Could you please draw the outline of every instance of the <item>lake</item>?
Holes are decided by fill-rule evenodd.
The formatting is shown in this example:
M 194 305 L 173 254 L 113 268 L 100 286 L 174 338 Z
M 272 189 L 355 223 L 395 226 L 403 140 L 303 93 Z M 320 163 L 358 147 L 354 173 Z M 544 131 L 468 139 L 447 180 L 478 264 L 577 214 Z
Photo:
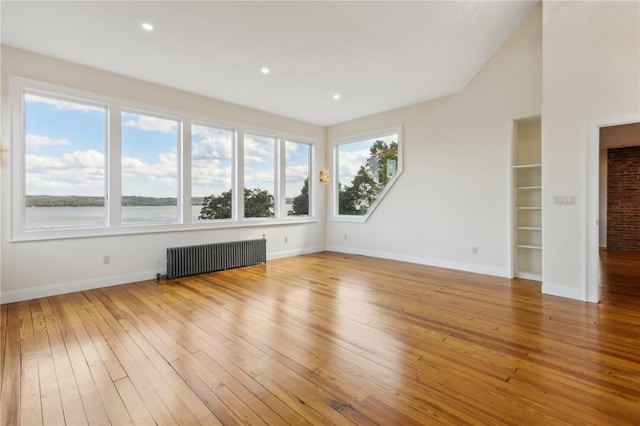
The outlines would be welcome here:
M 85 227 L 102 226 L 104 223 L 105 207 L 31 207 L 26 209 L 26 223 L 28 229 L 55 227 Z M 122 225 L 151 224 L 164 224 L 168 222 L 175 223 L 177 216 L 177 206 L 130 206 L 122 208 Z M 202 206 L 192 206 L 192 218 L 196 221 Z

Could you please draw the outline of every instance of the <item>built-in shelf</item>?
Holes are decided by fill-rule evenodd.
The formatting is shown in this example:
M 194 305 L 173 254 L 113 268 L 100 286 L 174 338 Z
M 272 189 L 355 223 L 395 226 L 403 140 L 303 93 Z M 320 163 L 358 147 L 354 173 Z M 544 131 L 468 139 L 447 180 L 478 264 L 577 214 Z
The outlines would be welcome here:
M 518 278 L 535 281 L 540 281 L 542 280 L 542 276 L 540 273 L 527 271 L 520 271 L 518 274 Z
M 514 270 L 514 276 L 525 279 L 534 280 L 542 280 L 542 180 L 541 147 L 541 122 L 540 117 L 514 121 L 513 158 L 512 166 L 513 180 L 513 211 L 514 221 L 512 254 Z
M 523 169 L 540 168 L 541 166 L 541 164 L 522 164 L 518 165 L 514 165 L 513 168 L 516 169 Z
M 525 245 L 517 245 L 518 248 L 524 249 L 541 250 L 542 250 L 542 248 L 541 246 Z

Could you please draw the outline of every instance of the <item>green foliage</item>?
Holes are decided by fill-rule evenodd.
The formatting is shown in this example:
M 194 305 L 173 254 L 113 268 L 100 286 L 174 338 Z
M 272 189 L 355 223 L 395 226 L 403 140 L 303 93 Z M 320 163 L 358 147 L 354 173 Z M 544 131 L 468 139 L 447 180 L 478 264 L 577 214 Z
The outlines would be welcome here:
M 219 194 L 219 196 L 212 195 L 204 197 L 201 210 L 198 219 L 202 220 L 215 219 L 227 219 L 231 218 L 232 205 L 231 200 L 231 190 Z
M 262 190 L 258 188 L 252 190 L 244 188 L 245 217 L 272 217 L 274 214 L 274 197 L 266 190 Z M 232 217 L 232 192 L 230 190 L 220 194 L 219 196 L 211 195 L 204 198 L 199 216 L 199 220 L 222 219 L 228 219 Z
M 293 199 L 292 208 L 288 211 L 288 215 L 293 216 L 303 216 L 309 214 L 309 183 L 307 178 L 305 180 L 300 194 Z
M 262 190 L 258 188 L 251 190 L 245 188 L 244 193 L 244 218 L 269 217 L 274 217 L 274 197 L 266 190 Z
M 384 141 L 378 140 L 370 147 L 370 156 L 365 165 L 361 166 L 357 173 L 353 179 L 350 186 L 339 185 L 339 215 L 364 215 L 376 199 L 389 180 L 395 172 L 395 168 L 390 169 L 391 164 L 397 164 L 398 152 L 398 146 L 397 142 L 393 142 L 388 146 Z

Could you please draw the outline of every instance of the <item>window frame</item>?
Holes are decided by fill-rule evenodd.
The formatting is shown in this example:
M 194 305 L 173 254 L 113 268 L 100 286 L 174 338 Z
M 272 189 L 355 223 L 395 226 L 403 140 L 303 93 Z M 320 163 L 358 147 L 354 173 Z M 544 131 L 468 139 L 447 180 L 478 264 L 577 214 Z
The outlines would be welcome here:
M 45 89 L 38 88 L 24 87 L 20 91 L 20 116 L 13 115 L 13 119 L 19 118 L 20 134 L 16 137 L 12 132 L 12 137 L 15 142 L 11 147 L 20 154 L 22 170 L 18 180 L 20 187 L 19 193 L 12 188 L 12 194 L 19 196 L 19 203 L 12 197 L 13 212 L 19 219 L 21 229 L 27 232 L 33 232 L 54 230 L 91 229 L 109 228 L 109 166 L 108 162 L 110 110 L 108 104 L 83 97 L 81 93 L 62 94 Z M 53 227 L 27 228 L 26 207 L 25 203 L 27 194 L 26 185 L 26 119 L 25 96 L 32 95 L 54 100 L 87 105 L 103 109 L 105 114 L 104 143 L 103 149 L 104 161 L 103 165 L 104 169 L 103 189 L 104 205 L 103 220 L 101 225 L 76 225 Z M 14 121 L 13 128 L 17 129 Z
M 330 141 L 331 150 L 332 172 L 333 178 L 330 183 L 331 187 L 331 209 L 332 213 L 331 218 L 334 221 L 342 222 L 365 223 L 371 216 L 401 175 L 403 171 L 403 130 L 401 124 L 337 138 Z M 398 153 L 397 168 L 395 173 L 378 195 L 376 199 L 369 207 L 364 215 L 343 215 L 339 214 L 339 173 L 340 167 L 338 150 L 340 146 L 347 144 L 361 142 L 366 140 L 380 138 L 393 135 L 398 135 Z
M 119 109 L 119 113 L 120 119 L 118 123 L 119 127 L 119 156 L 118 161 L 120 161 L 119 187 L 120 193 L 120 209 L 122 206 L 122 186 L 123 182 L 122 175 L 122 139 L 123 115 L 128 114 L 142 116 L 170 121 L 174 121 L 177 123 L 176 134 L 176 199 L 176 219 L 171 221 L 159 222 L 124 223 L 122 220 L 122 210 L 120 210 L 120 220 L 119 225 L 123 227 L 152 226 L 158 226 L 184 223 L 184 211 L 183 204 L 185 201 L 183 195 L 183 161 L 184 133 L 183 129 L 184 125 L 182 117 L 175 115 L 152 111 L 135 107 L 130 107 L 126 104 L 122 104 Z M 109 156 L 107 163 L 112 159 Z M 107 143 L 112 141 L 108 138 Z
M 302 218 L 315 216 L 312 210 L 314 203 L 312 202 L 316 189 L 316 180 L 312 178 L 316 175 L 313 168 L 314 148 L 313 144 L 299 141 L 294 139 L 289 138 L 282 141 L 281 152 L 281 163 L 283 166 L 283 171 L 280 176 L 281 178 L 281 186 L 283 194 L 281 198 L 281 209 L 283 218 Z M 301 145 L 307 145 L 309 150 L 308 155 L 308 170 L 309 174 L 308 179 L 308 195 L 309 203 L 307 215 L 289 215 L 286 205 L 286 196 L 287 186 L 286 181 L 287 175 L 286 170 L 287 166 L 286 155 L 286 143 L 293 143 Z
M 284 181 L 284 164 L 281 160 L 286 139 L 310 145 L 311 165 L 311 177 L 317 169 L 316 149 L 319 139 L 207 116 L 202 114 L 186 113 L 161 106 L 153 105 L 11 75 L 9 79 L 9 103 L 11 114 L 11 166 L 10 170 L 11 200 L 11 242 L 43 240 L 187 231 L 210 229 L 279 225 L 290 223 L 311 223 L 318 222 L 316 206 L 317 196 L 315 178 L 310 181 L 310 216 L 288 216 L 281 206 L 280 196 Z M 106 109 L 105 184 L 105 226 L 40 229 L 25 229 L 25 176 L 26 171 L 24 137 L 25 92 L 103 107 Z M 122 224 L 121 208 L 122 172 L 121 118 L 123 111 L 178 121 L 178 201 L 178 223 Z M 232 218 L 207 221 L 194 221 L 191 214 L 191 123 L 205 126 L 233 131 L 235 135 L 232 166 Z M 269 136 L 275 138 L 277 154 L 274 158 L 275 166 L 275 216 L 267 218 L 245 218 L 239 189 L 243 189 L 244 147 L 244 133 Z
M 185 216 L 188 210 L 189 223 L 197 224 L 206 223 L 217 223 L 232 222 L 237 220 L 237 209 L 234 201 L 238 186 L 237 181 L 237 158 L 238 156 L 237 151 L 239 135 L 237 129 L 227 125 L 219 125 L 206 121 L 193 119 L 195 120 L 189 120 L 188 136 L 188 140 L 185 144 L 188 148 L 188 154 L 184 154 L 183 166 L 189 170 L 189 179 L 184 184 L 185 192 L 189 195 L 184 197 L 184 203 L 189 205 L 184 207 Z M 231 217 L 224 219 L 215 219 L 195 220 L 192 213 L 193 185 L 193 178 L 192 173 L 193 169 L 192 158 L 193 136 L 192 131 L 194 126 L 204 127 L 231 132 L 232 136 L 231 147 L 231 191 L 232 195 L 231 204 Z M 183 138 L 187 136 L 186 131 L 183 131 Z M 182 124 L 185 129 L 187 124 Z

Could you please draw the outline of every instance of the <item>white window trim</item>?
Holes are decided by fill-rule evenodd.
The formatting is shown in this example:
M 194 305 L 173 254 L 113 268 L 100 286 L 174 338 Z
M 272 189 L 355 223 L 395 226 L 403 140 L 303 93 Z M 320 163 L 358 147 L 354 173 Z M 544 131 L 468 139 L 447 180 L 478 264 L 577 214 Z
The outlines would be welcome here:
M 403 171 L 403 137 L 401 125 L 396 125 L 339 138 L 332 140 L 330 144 L 332 156 L 332 172 L 334 177 L 331 184 L 331 198 L 332 220 L 341 222 L 364 223 L 368 220 L 401 175 Z M 376 199 L 367 210 L 367 213 L 363 215 L 339 215 L 339 172 L 338 149 L 340 145 L 393 135 L 398 134 L 398 161 L 396 173 L 387 183 Z
M 11 119 L 11 202 L 12 242 L 99 237 L 106 236 L 125 235 L 263 226 L 275 226 L 287 224 L 318 223 L 318 201 L 317 183 L 312 178 L 318 168 L 316 155 L 318 139 L 237 122 L 177 111 L 162 107 L 72 88 L 12 75 L 9 79 L 9 87 Z M 23 93 L 27 91 L 92 104 L 106 106 L 108 139 L 105 149 L 106 162 L 105 177 L 106 214 L 105 225 L 101 227 L 39 229 L 25 230 L 23 213 L 25 194 L 24 106 Z M 281 217 L 243 219 L 243 194 L 232 198 L 232 219 L 193 222 L 186 208 L 191 208 L 191 171 L 190 167 L 191 145 L 191 123 L 232 130 L 235 134 L 232 188 L 234 194 L 239 194 L 243 186 L 243 151 L 244 133 L 274 137 L 278 147 L 287 140 L 310 145 L 311 156 L 310 177 L 310 216 L 287 216 L 285 211 Z M 178 223 L 164 224 L 121 224 L 121 111 L 126 111 L 179 120 L 180 126 L 178 153 Z M 276 167 L 283 168 L 275 157 Z M 276 175 L 276 192 L 280 177 Z

